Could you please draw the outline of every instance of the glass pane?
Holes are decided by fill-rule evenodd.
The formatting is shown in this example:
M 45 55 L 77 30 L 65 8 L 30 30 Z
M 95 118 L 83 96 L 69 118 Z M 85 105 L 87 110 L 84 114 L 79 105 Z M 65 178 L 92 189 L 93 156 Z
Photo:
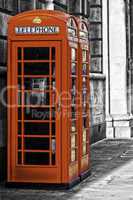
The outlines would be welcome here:
M 21 122 L 18 122 L 18 135 L 21 135 L 22 125 L 21 127 Z
M 21 71 L 22 67 L 21 69 L 21 63 L 18 63 L 18 75 L 21 75 Z
M 24 109 L 24 116 L 25 120 L 49 120 L 50 113 L 49 108 L 32 108 L 28 107 Z
M 102 58 L 100 57 L 94 57 L 96 58 L 91 58 L 91 66 L 90 64 L 91 68 L 91 72 L 101 72 L 102 70 Z
M 71 138 L 71 148 L 75 148 L 76 146 L 76 135 L 72 135 Z
M 56 104 L 56 92 L 54 90 L 52 93 L 52 106 L 55 106 Z
M 55 92 L 56 88 L 56 83 L 54 77 L 52 80 L 52 88 Z
M 52 153 L 54 154 L 56 151 L 56 139 L 54 139 L 56 138 L 52 139 Z
M 72 64 L 71 69 L 71 71 L 72 75 L 76 75 L 76 63 L 72 63 L 71 66 Z
M 84 50 L 82 52 L 82 61 L 85 62 L 87 61 L 87 52 L 88 51 Z
M 24 63 L 24 74 L 27 75 L 49 75 L 50 70 L 49 69 L 49 63 Z
M 18 164 L 21 164 L 22 158 L 22 153 L 20 152 L 18 152 Z
M 83 82 L 83 87 L 82 85 L 83 89 L 87 89 L 87 78 L 85 77 L 84 76 L 82 80 Z
M 18 48 L 18 60 L 21 60 L 22 58 L 22 50 L 19 46 Z
M 49 135 L 50 127 L 49 128 L 49 123 L 24 123 L 24 134 L 27 135 Z
M 90 47 L 91 55 L 101 55 L 102 53 L 102 45 L 101 41 L 95 40 L 97 41 L 90 41 Z
M 53 62 L 52 65 L 52 76 L 55 77 L 55 62 Z
M 77 150 L 73 149 L 71 151 L 71 160 L 72 162 L 76 160 L 76 151 Z
M 21 12 L 34 9 L 34 4 L 33 0 L 27 0 L 29 1 L 25 0 L 20 0 L 20 8 L 19 6 L 20 12 Z
M 36 91 L 40 90 L 41 91 L 50 89 L 49 88 L 49 78 L 25 78 L 24 80 L 24 84 L 25 90 L 36 90 L 34 91 L 38 90 Z
M 52 47 L 52 60 L 55 60 L 55 47 Z
M 23 93 L 19 92 L 18 93 L 18 105 L 22 105 L 22 99 L 21 94 Z
M 90 5 L 101 5 L 101 0 L 90 0 Z
M 76 59 L 76 49 L 75 48 L 71 48 L 71 57 L 72 61 L 75 61 Z
M 83 151 L 83 155 L 86 155 L 87 151 L 87 147 L 86 144 L 87 143 L 83 144 L 82 151 Z
M 72 124 L 71 131 L 74 132 L 76 131 L 76 121 L 72 121 Z
M 55 126 L 55 122 L 53 122 L 52 125 L 52 135 L 55 135 L 56 130 L 54 129 L 56 129 Z
M 20 106 L 18 109 L 18 120 L 21 120 L 22 118 L 22 111 Z
M 90 24 L 90 39 L 94 39 L 95 38 L 99 39 L 102 38 L 102 33 L 101 28 L 102 28 L 101 24 Z
M 55 160 L 56 162 L 56 156 L 54 152 L 52 155 L 52 165 L 55 165 L 56 164 Z
M 25 153 L 25 160 L 24 164 L 35 165 L 49 165 L 49 159 L 50 161 L 49 154 L 50 153 L 46 153 L 42 152 L 44 153 L 39 152 L 37 153 L 38 152 L 34 153 L 32 152 L 28 153 L 29 152 Z
M 72 115 L 72 119 L 75 119 L 76 117 L 76 107 L 72 107 L 71 109 Z
M 101 8 L 97 7 L 93 7 L 95 8 L 91 8 L 90 11 L 90 20 L 94 22 L 101 22 Z
M 24 146 L 25 144 L 24 148 L 28 150 L 49 150 L 50 145 L 49 140 L 49 138 L 25 138 L 24 141 Z
M 48 91 L 47 93 L 45 92 L 28 91 L 26 92 L 25 93 L 25 105 L 37 105 L 35 106 L 42 105 L 49 105 L 50 101 L 49 103 L 49 97 L 50 99 Z
M 86 129 L 83 129 L 83 143 L 86 143 L 87 139 L 87 133 Z
M 83 75 L 87 75 L 87 64 L 83 64 L 82 69 L 82 73 Z
M 18 149 L 21 150 L 22 146 L 22 141 L 20 137 L 18 139 Z
M 83 118 L 83 129 L 88 127 L 87 122 L 87 118 Z
M 5 3 L 5 9 L 7 9 L 9 11 L 14 12 L 12 11 L 17 11 L 17 0 L 6 0 L 4 1 Z
M 52 120 L 55 120 L 56 116 L 56 112 L 55 108 L 52 108 Z
M 10 16 L 11 15 L 6 14 L 2 12 L 0 12 L 0 35 L 3 36 L 7 36 L 7 27 Z M 4 40 L 3 41 L 4 43 Z M 1 58 L 2 58 L 2 57 L 1 56 Z
M 49 60 L 49 54 L 50 56 L 49 51 L 49 47 L 28 47 L 24 48 L 24 60 Z

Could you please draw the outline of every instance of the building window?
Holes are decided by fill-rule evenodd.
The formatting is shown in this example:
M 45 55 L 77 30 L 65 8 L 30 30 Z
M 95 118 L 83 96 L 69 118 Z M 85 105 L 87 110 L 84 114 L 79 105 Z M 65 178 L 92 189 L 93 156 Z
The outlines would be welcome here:
M 102 73 L 102 0 L 89 0 L 90 8 L 90 14 L 89 18 L 90 22 L 90 35 L 89 33 L 90 40 L 90 44 L 91 60 L 91 64 L 90 71 L 96 73 Z
M 18 11 L 21 12 L 27 11 L 30 10 L 35 9 L 36 5 L 36 0 L 27 0 L 29 1 L 25 0 L 18 0 Z
M 89 12 L 89 8 L 88 4 L 89 4 L 88 0 L 83 0 L 85 1 L 81 0 L 72 0 L 68 2 L 69 6 L 69 13 L 76 15 L 80 15 L 83 16 L 88 17 Z

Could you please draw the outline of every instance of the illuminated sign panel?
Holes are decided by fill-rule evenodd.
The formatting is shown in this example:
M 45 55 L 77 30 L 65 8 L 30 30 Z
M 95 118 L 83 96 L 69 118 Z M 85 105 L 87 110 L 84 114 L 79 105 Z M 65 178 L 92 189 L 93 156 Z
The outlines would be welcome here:
M 15 27 L 15 33 L 18 34 L 55 34 L 60 32 L 60 28 L 56 26 L 36 26 L 32 27 L 29 26 L 25 27 Z

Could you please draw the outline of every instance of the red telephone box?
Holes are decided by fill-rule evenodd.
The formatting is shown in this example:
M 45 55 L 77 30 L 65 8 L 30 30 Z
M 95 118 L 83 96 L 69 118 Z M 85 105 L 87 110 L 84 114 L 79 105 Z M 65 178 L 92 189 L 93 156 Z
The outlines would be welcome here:
M 81 70 L 82 66 L 86 63 L 87 71 L 89 67 L 87 59 L 81 63 L 80 60 L 85 49 L 87 57 L 88 55 L 88 43 L 83 47 L 80 45 L 78 20 L 74 17 L 62 12 L 37 10 L 23 13 L 13 17 L 9 22 L 8 35 L 8 182 L 55 184 L 63 184 L 69 186 L 81 179 L 82 175 L 90 170 L 89 155 L 89 147 L 88 140 L 89 132 L 88 126 L 89 118 L 86 118 L 86 126 L 83 130 L 83 112 L 88 113 L 88 106 L 84 110 L 83 103 L 83 82 Z M 86 89 L 89 92 L 88 75 L 85 75 L 87 80 Z M 88 130 L 85 136 L 84 130 Z M 86 147 L 83 146 L 86 142 Z M 82 103 L 80 104 L 80 99 Z
M 79 20 L 78 19 L 79 35 L 79 70 L 79 92 L 81 95 L 81 105 L 79 111 L 80 115 L 79 116 L 79 143 L 80 149 L 79 158 L 80 164 L 79 164 L 81 180 L 82 179 L 90 172 L 90 149 L 89 151 L 90 138 L 89 125 L 90 127 L 89 112 L 89 100 L 90 95 L 89 84 L 90 86 L 89 79 L 89 65 L 90 61 L 89 58 L 90 58 L 88 34 L 88 26 L 86 22 L 87 21 Z

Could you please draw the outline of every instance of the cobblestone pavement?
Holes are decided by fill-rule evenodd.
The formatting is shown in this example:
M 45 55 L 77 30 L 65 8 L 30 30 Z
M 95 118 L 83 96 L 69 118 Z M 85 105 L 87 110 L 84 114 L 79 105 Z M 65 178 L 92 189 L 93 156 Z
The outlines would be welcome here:
M 50 191 L 35 189 L 22 189 L 6 188 L 1 185 L 0 188 L 0 200 L 133 200 L 133 140 L 104 140 L 91 146 L 91 164 L 92 162 L 91 171 L 91 176 L 90 176 L 82 182 L 76 186 L 69 190 L 63 191 Z

